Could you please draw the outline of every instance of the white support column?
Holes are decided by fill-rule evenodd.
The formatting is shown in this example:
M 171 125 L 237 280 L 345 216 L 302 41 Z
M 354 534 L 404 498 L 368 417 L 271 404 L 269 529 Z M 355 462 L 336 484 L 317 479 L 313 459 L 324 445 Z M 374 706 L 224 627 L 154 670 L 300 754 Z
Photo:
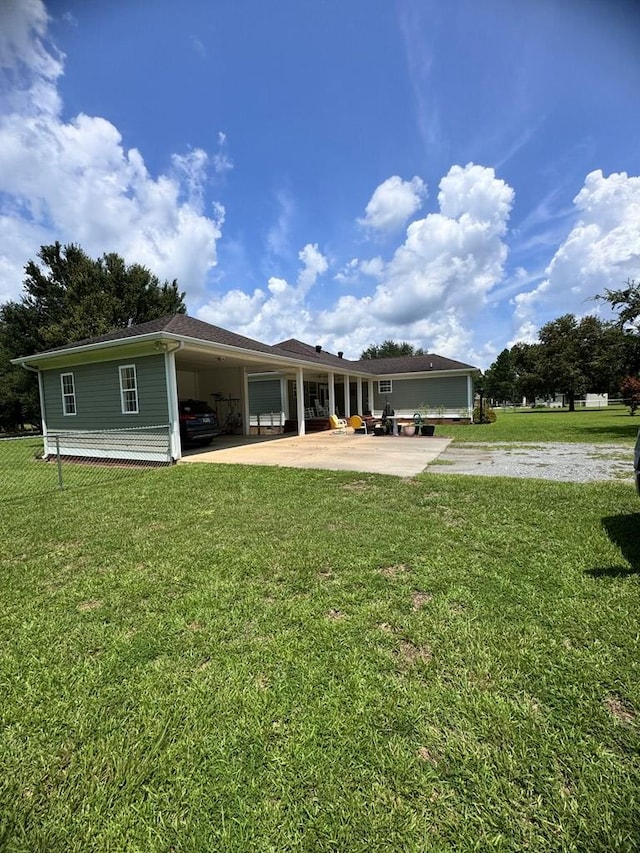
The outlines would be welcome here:
M 178 400 L 177 381 L 174 352 L 165 352 L 165 369 L 166 385 L 168 404 L 168 417 L 170 428 L 170 442 L 171 446 L 170 450 L 172 458 L 176 460 L 180 459 L 182 455 L 181 451 L 180 428 L 179 421 Z
M 245 436 L 250 436 L 250 411 L 249 390 L 249 386 L 247 368 L 243 366 L 242 371 L 242 381 L 241 404 L 243 424 L 243 432 Z
M 473 387 L 473 383 L 471 375 L 468 375 L 467 380 L 468 409 L 469 417 L 473 420 L 473 406 L 474 400 Z
M 280 377 L 280 384 L 281 409 L 284 414 L 285 421 L 290 418 L 289 404 L 288 389 L 288 381 L 286 377 Z
M 356 414 L 363 415 L 363 395 L 362 378 L 357 376 L 357 402 L 356 406 L 357 410 Z
M 328 375 L 329 408 L 330 416 L 335 414 L 336 399 L 335 401 L 335 376 L 333 372 L 329 372 Z
M 368 403 L 372 416 L 374 413 L 374 380 L 368 380 Z
M 296 371 L 296 394 L 297 410 L 298 432 L 299 436 L 305 436 L 304 408 L 304 395 L 303 374 L 303 370 L 300 366 Z
M 350 390 L 349 375 L 345 373 L 344 380 L 344 418 L 347 419 L 351 416 L 350 408 Z

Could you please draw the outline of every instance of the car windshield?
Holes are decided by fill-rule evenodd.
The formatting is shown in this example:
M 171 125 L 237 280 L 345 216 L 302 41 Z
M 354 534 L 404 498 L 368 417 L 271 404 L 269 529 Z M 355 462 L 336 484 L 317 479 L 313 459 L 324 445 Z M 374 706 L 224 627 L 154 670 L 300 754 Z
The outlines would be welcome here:
M 180 411 L 186 414 L 213 414 L 213 411 L 209 404 L 204 401 L 194 400 L 189 400 L 180 402 Z

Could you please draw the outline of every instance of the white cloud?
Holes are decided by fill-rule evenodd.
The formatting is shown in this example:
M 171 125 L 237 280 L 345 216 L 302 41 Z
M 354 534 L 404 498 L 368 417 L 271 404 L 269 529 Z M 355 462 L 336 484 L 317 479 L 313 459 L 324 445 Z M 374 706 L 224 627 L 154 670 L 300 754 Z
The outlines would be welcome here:
M 409 181 L 404 181 L 398 176 L 392 176 L 377 187 L 366 207 L 364 217 L 357 221 L 368 228 L 383 231 L 390 231 L 398 229 L 412 216 L 418 211 L 427 195 L 427 188 L 421 178 L 415 176 Z
M 291 285 L 283 277 L 269 277 L 267 288 L 270 293 L 266 294 L 259 288 L 249 295 L 237 290 L 212 298 L 198 310 L 197 315 L 200 319 L 234 329 L 244 335 L 272 343 L 291 337 L 305 339 L 313 335 L 313 318 L 305 303 L 307 296 L 319 277 L 328 270 L 328 261 L 320 252 L 317 244 L 306 244 L 298 255 L 301 265 L 295 285 Z
M 512 189 L 489 168 L 470 164 L 465 167 L 454 166 L 442 180 L 438 197 L 442 211 L 412 222 L 407 229 L 406 239 L 386 266 L 382 280 L 372 297 L 357 301 L 343 296 L 333 311 L 325 312 L 324 322 L 328 328 L 332 322 L 341 322 L 344 312 L 354 317 L 362 312 L 373 315 L 378 321 L 402 327 L 435 314 L 443 316 L 453 307 L 463 317 L 470 317 L 484 304 L 491 289 L 501 280 L 507 249 L 503 240 L 514 194 Z
M 298 255 L 301 265 L 295 286 L 281 278 L 269 280 L 267 298 L 258 290 L 252 296 L 216 297 L 200 310 L 199 317 L 227 326 L 233 318 L 240 317 L 238 332 L 270 342 L 293 336 L 318 343 L 331 350 L 343 350 L 348 357 L 356 358 L 369 345 L 389 337 L 410 342 L 454 358 L 467 360 L 473 355 L 471 330 L 478 311 L 486 304 L 488 295 L 501 279 L 507 251 L 503 239 L 513 199 L 513 190 L 490 169 L 470 164 L 466 167 L 453 167 L 440 184 L 440 204 L 448 213 L 433 213 L 408 225 L 405 240 L 397 249 L 387 264 L 379 257 L 364 261 L 353 257 L 337 275 L 338 280 L 350 283 L 357 274 L 372 276 L 381 281 L 372 294 L 362 297 L 343 293 L 329 309 L 312 314 L 307 305 L 309 293 L 330 265 L 316 244 L 307 244 Z
M 640 265 L 640 177 L 629 176 L 623 172 L 604 177 L 600 169 L 587 174 L 583 187 L 574 199 L 577 218 L 569 234 L 555 253 L 545 271 L 545 279 L 535 288 L 514 297 L 518 319 L 540 323 L 566 312 L 578 313 L 576 306 L 584 311 L 592 297 L 606 288 L 619 288 L 627 278 L 637 278 Z M 591 314 L 597 310 L 597 306 L 591 303 Z
M 298 278 L 298 287 L 302 295 L 306 294 L 315 284 L 318 277 L 326 272 L 328 268 L 328 260 L 319 252 L 317 244 L 308 244 L 300 251 L 298 256 L 303 265 Z
M 142 262 L 161 278 L 178 278 L 180 285 L 192 294 L 204 288 L 209 270 L 216 264 L 216 246 L 224 219 L 224 209 L 216 204 L 210 216 L 203 210 L 203 189 L 209 165 L 209 157 L 201 148 L 171 158 L 172 175 L 150 176 L 140 151 L 125 148 L 119 130 L 106 119 L 81 114 L 69 121 L 63 121 L 56 82 L 63 70 L 63 58 L 45 45 L 47 18 L 43 4 L 37 0 L 1 5 L 0 61 L 3 86 L 19 94 L 8 99 L 0 123 L 0 191 L 3 195 L 0 216 L 15 239 L 4 241 L 0 253 L 0 267 L 5 274 L 4 285 L 8 295 L 14 299 L 20 291 L 23 265 L 36 255 L 41 244 L 55 241 L 79 243 L 89 254 L 95 256 L 114 250 L 131 262 Z
M 362 275 L 380 280 L 384 276 L 385 264 L 381 257 L 377 256 L 373 258 L 365 260 L 361 260 L 354 258 L 347 262 L 338 273 L 334 276 L 335 280 L 345 284 L 357 284 L 360 280 Z

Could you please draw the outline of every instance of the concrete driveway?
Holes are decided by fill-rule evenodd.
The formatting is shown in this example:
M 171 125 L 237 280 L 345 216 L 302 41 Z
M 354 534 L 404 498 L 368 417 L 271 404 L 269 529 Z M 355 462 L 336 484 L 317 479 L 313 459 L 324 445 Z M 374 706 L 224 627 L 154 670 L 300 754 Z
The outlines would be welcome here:
M 410 477 L 419 473 L 445 450 L 452 439 L 433 437 L 405 437 L 365 435 L 327 431 L 299 437 L 263 436 L 257 437 L 235 436 L 221 436 L 208 449 L 188 450 L 181 460 L 181 464 L 198 462 L 232 464 L 260 465 L 349 471 L 395 475 L 402 477 Z

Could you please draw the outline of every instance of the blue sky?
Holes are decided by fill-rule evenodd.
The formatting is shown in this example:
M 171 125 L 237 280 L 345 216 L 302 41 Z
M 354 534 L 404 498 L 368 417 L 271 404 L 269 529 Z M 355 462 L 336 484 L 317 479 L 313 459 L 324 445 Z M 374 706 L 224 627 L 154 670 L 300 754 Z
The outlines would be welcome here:
M 390 337 L 486 368 L 505 345 L 535 338 L 539 326 L 563 313 L 607 312 L 589 298 L 640 273 L 640 3 L 629 0 L 397 0 L 110 0 L 0 0 L 0 302 L 20 295 L 23 267 L 44 242 L 77 242 L 93 256 L 113 250 L 169 279 L 177 278 L 192 315 L 271 343 L 293 336 L 357 358 L 362 349 Z

